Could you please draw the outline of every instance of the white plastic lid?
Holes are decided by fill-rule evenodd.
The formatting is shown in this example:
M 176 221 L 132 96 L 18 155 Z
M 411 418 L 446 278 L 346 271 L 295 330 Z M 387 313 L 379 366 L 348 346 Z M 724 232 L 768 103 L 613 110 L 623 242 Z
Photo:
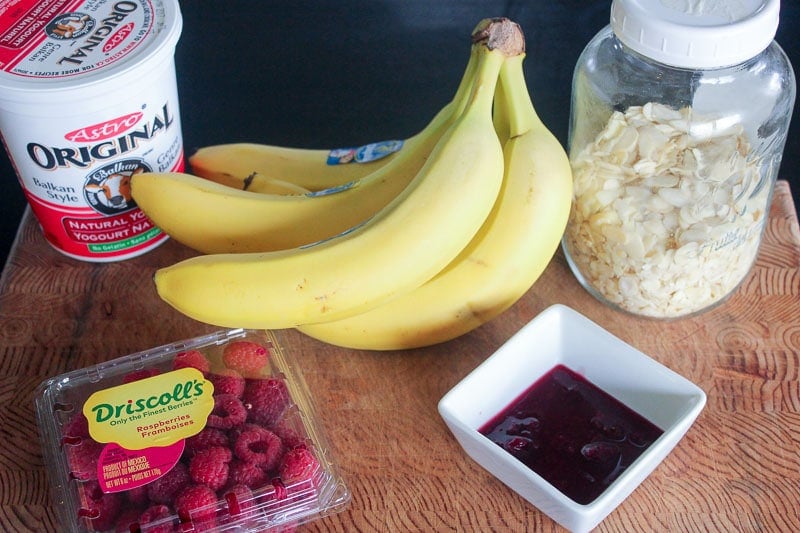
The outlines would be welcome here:
M 743 62 L 757 55 L 769 46 L 776 34 L 779 18 L 780 0 L 614 0 L 611 9 L 611 27 L 615 34 L 626 46 L 647 57 L 668 65 L 687 68 L 718 68 Z
M 0 17 L 0 102 L 40 103 L 100 97 L 108 91 L 134 84 L 147 76 L 149 72 L 172 60 L 175 46 L 182 30 L 182 20 L 178 0 L 74 0 L 70 2 L 53 2 L 46 0 L 0 0 L 0 13 L 9 9 L 6 4 L 15 4 L 12 15 Z

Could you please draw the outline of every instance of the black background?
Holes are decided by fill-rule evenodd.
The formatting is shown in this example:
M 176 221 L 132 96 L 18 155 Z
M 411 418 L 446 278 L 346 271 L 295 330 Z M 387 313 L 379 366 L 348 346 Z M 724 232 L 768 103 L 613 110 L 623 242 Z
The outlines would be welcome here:
M 581 51 L 594 34 L 608 23 L 611 1 L 563 0 L 486 1 L 372 0 L 326 2 L 322 0 L 283 1 L 263 0 L 214 2 L 183 0 L 184 29 L 175 53 L 186 155 L 199 146 L 242 141 L 304 147 L 328 148 L 358 145 L 379 140 L 408 137 L 417 131 L 451 98 L 466 63 L 471 29 L 484 17 L 507 16 L 519 23 L 527 36 L 526 74 L 535 105 L 542 119 L 561 141 L 566 144 L 572 71 Z M 0 265 L 4 264 L 26 203 L 4 151 L 0 157 Z M 796 70 L 800 64 L 800 1 L 783 0 L 777 38 Z M 795 166 L 800 160 L 800 106 L 797 102 L 779 176 L 791 182 L 797 206 L 800 178 Z

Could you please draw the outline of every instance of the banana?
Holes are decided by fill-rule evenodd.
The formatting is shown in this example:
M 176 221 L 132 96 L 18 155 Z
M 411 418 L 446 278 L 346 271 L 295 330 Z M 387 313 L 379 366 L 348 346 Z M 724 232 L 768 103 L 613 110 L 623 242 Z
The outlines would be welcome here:
M 472 53 L 453 100 L 442 109 L 406 149 L 390 162 L 366 177 L 335 188 L 304 194 L 264 194 L 236 189 L 186 173 L 143 173 L 132 179 L 132 195 L 138 206 L 155 224 L 174 239 L 202 253 L 240 253 L 273 251 L 293 248 L 330 238 L 368 219 L 384 207 L 406 187 L 424 165 L 437 143 L 462 112 L 472 89 L 476 61 Z
M 352 348 L 382 350 L 415 348 L 447 341 L 470 331 L 495 317 L 515 303 L 537 280 L 557 249 L 567 221 L 572 193 L 572 175 L 565 151 L 537 116 L 527 89 L 520 56 L 507 59 L 501 70 L 498 96 L 495 100 L 495 123 L 507 131 L 509 138 L 504 147 L 506 165 L 503 188 L 493 211 L 468 247 L 443 271 L 421 287 L 364 313 L 341 320 L 298 327 L 301 332 L 328 343 Z
M 232 188 L 266 194 L 292 194 L 322 191 L 328 189 L 337 188 L 366 177 L 388 164 L 402 152 L 412 151 L 429 146 L 429 126 L 404 141 L 387 141 L 369 144 L 358 148 L 335 150 L 308 149 L 252 143 L 236 143 L 213 145 L 199 148 L 189 158 L 189 164 L 194 175 Z M 363 151 L 390 153 L 368 161 L 344 164 L 338 161 L 337 151 L 347 152 L 346 158 Z
M 327 163 L 333 151 L 279 146 L 254 143 L 232 143 L 202 147 L 188 158 L 192 172 L 198 176 L 234 188 L 267 194 L 291 194 L 298 191 L 305 192 L 317 191 L 340 186 L 367 176 L 387 164 L 398 155 L 396 151 L 373 161 L 343 164 Z M 404 141 L 400 150 L 412 149 L 423 140 L 424 134 L 420 132 Z M 396 142 L 390 141 L 371 145 L 388 146 Z
M 447 131 L 413 181 L 389 204 L 368 221 L 334 238 L 308 247 L 263 253 L 204 255 L 188 259 L 157 271 L 154 277 L 156 288 L 161 298 L 183 314 L 200 321 L 218 326 L 275 329 L 344 318 L 365 311 L 421 285 L 439 272 L 468 244 L 492 209 L 503 180 L 503 153 L 492 124 L 491 106 L 500 68 L 506 56 L 520 53 L 517 27 L 507 19 L 481 21 L 473 34 L 478 56 L 477 73 L 465 111 Z

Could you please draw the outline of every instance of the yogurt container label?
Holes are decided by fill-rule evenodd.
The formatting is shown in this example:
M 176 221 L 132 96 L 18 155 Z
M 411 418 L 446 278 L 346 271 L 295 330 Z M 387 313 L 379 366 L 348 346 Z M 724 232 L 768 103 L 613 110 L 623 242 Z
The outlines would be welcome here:
M 0 134 L 31 208 L 51 245 L 68 256 L 89 261 L 114 261 L 139 255 L 162 243 L 168 237 L 140 211 L 131 195 L 130 178 L 140 172 L 181 172 L 185 167 L 173 54 L 182 24 L 176 0 L 36 0 L 0 1 Z

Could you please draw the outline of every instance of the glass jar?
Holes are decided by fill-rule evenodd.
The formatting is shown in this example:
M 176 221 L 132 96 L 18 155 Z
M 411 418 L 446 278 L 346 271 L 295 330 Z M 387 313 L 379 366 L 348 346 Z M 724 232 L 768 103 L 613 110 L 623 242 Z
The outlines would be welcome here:
M 702 312 L 726 300 L 746 277 L 756 259 L 783 150 L 795 98 L 795 77 L 788 59 L 774 39 L 778 22 L 779 0 L 710 1 L 698 3 L 679 0 L 613 0 L 610 25 L 598 33 L 581 54 L 574 72 L 568 149 L 574 177 L 574 196 L 570 218 L 562 243 L 570 267 L 581 284 L 599 300 L 633 314 L 657 318 L 677 318 Z

